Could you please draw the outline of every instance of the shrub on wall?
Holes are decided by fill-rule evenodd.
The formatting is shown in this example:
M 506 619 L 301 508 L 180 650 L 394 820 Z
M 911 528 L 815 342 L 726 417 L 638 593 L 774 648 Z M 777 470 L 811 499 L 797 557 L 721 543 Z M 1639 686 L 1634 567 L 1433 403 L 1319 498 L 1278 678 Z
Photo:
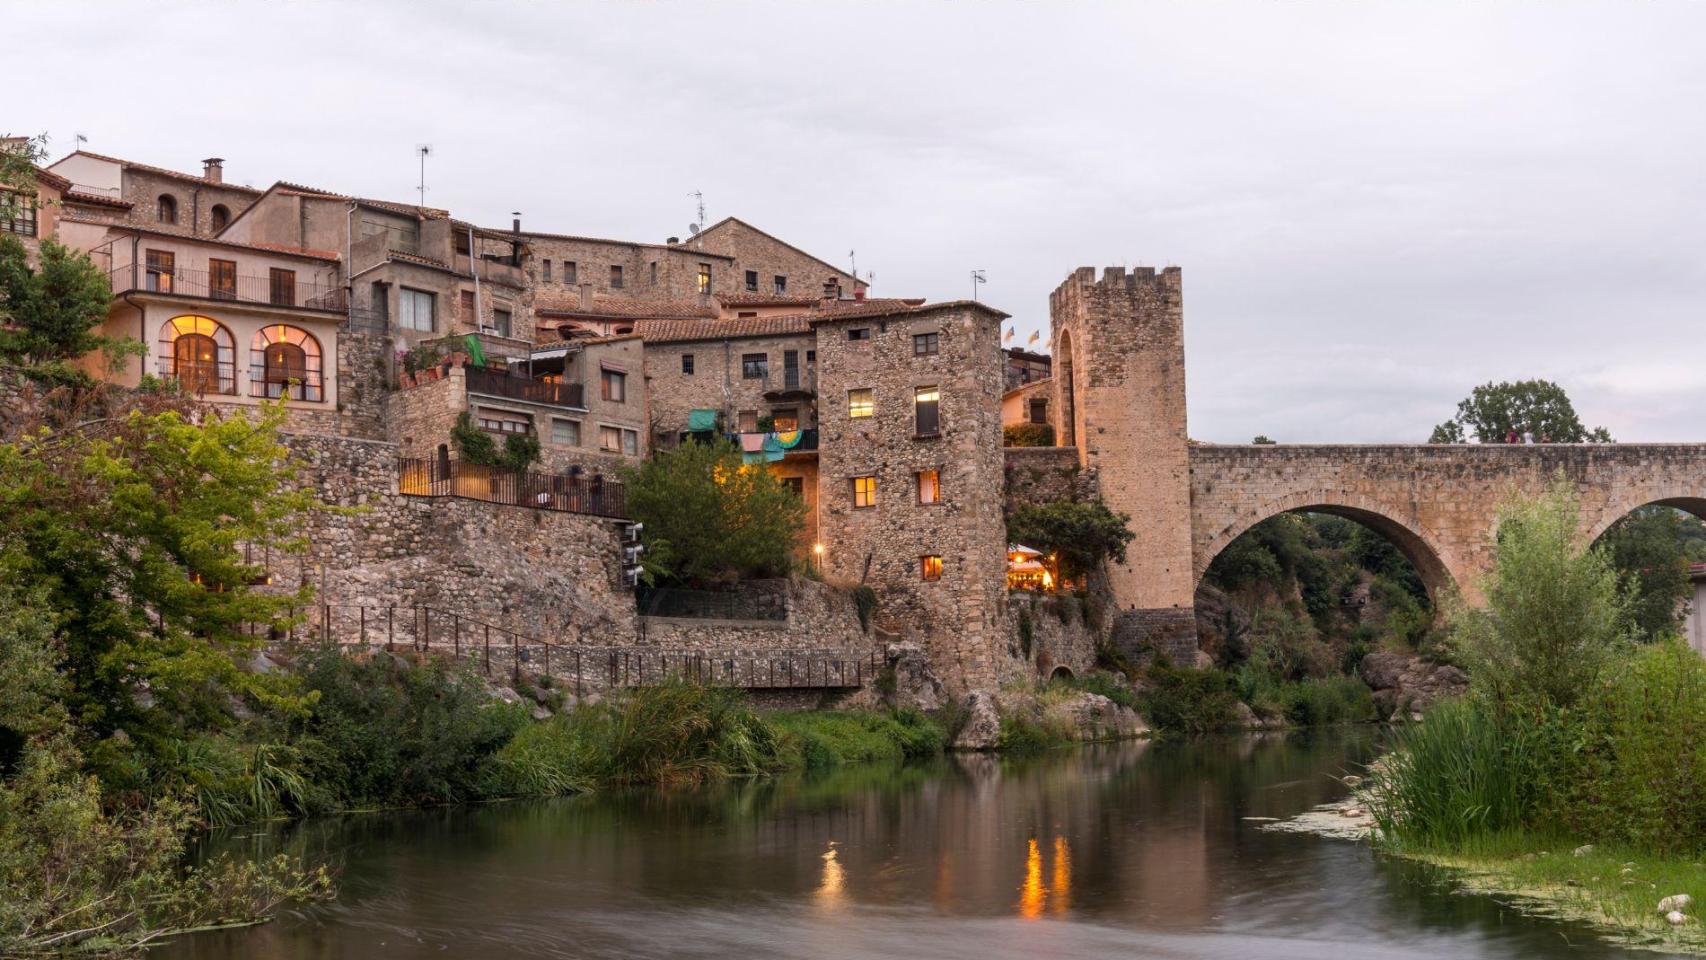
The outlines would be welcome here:
M 1051 424 L 1021 423 L 1003 427 L 1003 442 L 1006 447 L 1051 447 L 1055 445 L 1054 429 Z
M 739 450 L 725 440 L 708 443 L 689 443 L 672 450 L 663 450 L 637 468 L 626 471 L 628 507 L 634 519 L 644 524 L 645 561 L 649 575 L 679 581 L 710 582 L 785 574 L 792 566 L 792 552 L 805 517 L 805 505 L 763 464 L 744 464 Z

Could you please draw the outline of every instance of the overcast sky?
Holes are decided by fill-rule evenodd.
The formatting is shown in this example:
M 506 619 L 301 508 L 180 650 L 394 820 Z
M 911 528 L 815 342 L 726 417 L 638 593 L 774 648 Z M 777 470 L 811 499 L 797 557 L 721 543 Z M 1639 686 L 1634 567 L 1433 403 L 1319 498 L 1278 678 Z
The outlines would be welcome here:
M 1477 382 L 1534 377 L 1561 381 L 1588 425 L 1604 424 L 1621 440 L 1706 440 L 1706 3 L 1111 4 L 360 3 L 77 4 L 6 4 L 13 76 L 0 131 L 50 133 L 56 158 L 83 132 L 91 150 L 188 171 L 219 154 L 228 179 L 264 187 L 277 178 L 405 202 L 416 197 L 415 144 L 432 143 L 426 201 L 482 223 L 505 226 L 516 209 L 530 229 L 654 241 L 685 233 L 702 190 L 709 222 L 734 214 L 838 264 L 854 249 L 877 294 L 964 298 L 974 267 L 988 271 L 980 297 L 1014 315 L 1019 343 L 1047 321 L 1047 294 L 1076 265 L 1178 265 L 1184 269 L 1191 435 L 1209 441 L 1420 441 Z

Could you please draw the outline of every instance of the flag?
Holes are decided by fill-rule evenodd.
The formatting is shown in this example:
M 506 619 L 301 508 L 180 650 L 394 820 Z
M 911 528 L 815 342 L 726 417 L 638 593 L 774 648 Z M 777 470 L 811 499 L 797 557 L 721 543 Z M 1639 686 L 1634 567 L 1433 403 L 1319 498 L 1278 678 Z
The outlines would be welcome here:
M 1008 328 L 1003 335 L 1003 343 L 1011 343 L 1014 337 L 1015 329 L 1013 328 Z
M 1027 342 L 1028 346 L 1037 343 L 1040 339 L 1040 330 L 1038 331 L 1033 331 Z

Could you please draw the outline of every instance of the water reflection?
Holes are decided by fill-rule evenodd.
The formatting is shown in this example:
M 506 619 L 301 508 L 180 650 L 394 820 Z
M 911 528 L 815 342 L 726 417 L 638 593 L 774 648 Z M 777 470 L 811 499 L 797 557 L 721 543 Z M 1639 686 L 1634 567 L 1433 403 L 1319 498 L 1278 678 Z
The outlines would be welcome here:
M 571 957 L 903 958 L 1137 956 L 1319 959 L 1324 951 L 1374 957 L 1555 957 L 1568 935 L 1572 956 L 1615 956 L 1576 928 L 1517 916 L 1488 899 L 1454 896 L 1421 871 L 1376 859 L 1358 845 L 1259 831 L 1249 817 L 1283 817 L 1338 796 L 1335 778 L 1376 749 L 1367 731 L 1346 735 L 1257 737 L 1193 745 L 1137 744 L 1073 750 L 1024 762 L 961 756 L 926 766 L 850 768 L 830 776 L 726 785 L 719 788 L 324 820 L 273 831 L 244 830 L 223 843 L 259 856 L 283 849 L 337 859 L 344 867 L 340 899 L 259 929 L 189 937 L 164 951 L 172 958 Z

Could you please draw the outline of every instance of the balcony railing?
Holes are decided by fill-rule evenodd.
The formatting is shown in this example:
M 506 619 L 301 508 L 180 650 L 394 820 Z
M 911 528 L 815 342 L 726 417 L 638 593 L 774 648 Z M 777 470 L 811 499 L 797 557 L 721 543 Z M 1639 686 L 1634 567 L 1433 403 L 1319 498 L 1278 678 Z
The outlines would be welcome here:
M 109 279 L 114 295 L 136 292 L 158 293 L 254 304 L 343 312 L 347 309 L 346 290 L 342 287 L 312 281 L 279 279 L 272 276 L 240 275 L 212 275 L 209 271 L 177 268 L 170 271 L 150 270 L 144 266 L 127 264 L 111 269 Z
M 449 459 L 404 458 L 399 461 L 399 492 L 406 495 L 425 497 L 457 497 L 501 504 L 622 519 L 627 517 L 623 484 L 595 475 L 562 475 L 510 470 Z
M 584 384 L 538 380 L 488 368 L 468 367 L 466 371 L 468 391 L 493 395 L 535 403 L 584 409 Z

